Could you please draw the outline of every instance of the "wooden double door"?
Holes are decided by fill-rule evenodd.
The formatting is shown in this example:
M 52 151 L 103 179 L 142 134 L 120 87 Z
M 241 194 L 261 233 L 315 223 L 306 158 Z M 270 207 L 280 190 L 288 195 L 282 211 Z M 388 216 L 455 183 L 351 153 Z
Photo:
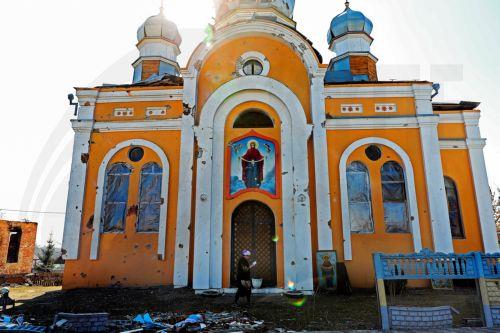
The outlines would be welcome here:
M 252 254 L 250 262 L 256 261 L 257 265 L 252 270 L 252 278 L 263 278 L 263 288 L 276 287 L 277 283 L 276 270 L 276 259 L 275 218 L 271 209 L 266 205 L 257 201 L 247 201 L 237 207 L 232 216 L 232 244 L 231 249 L 232 253 L 231 262 L 231 282 L 232 286 L 236 286 L 236 281 L 237 263 L 241 256 L 242 250 L 250 250 Z

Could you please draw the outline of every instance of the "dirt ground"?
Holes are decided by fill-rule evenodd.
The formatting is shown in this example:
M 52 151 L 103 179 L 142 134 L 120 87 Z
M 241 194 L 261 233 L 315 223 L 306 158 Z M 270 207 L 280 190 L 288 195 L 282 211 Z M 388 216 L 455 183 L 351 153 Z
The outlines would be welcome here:
M 175 312 L 188 314 L 209 311 L 215 312 L 232 311 L 232 295 L 215 298 L 206 298 L 194 295 L 193 291 L 188 289 L 176 290 L 169 288 L 131 289 L 99 289 L 63 291 L 58 287 L 11 287 L 11 297 L 17 300 L 17 308 L 8 310 L 9 314 L 25 314 L 26 319 L 35 324 L 42 325 L 51 325 L 55 313 L 62 312 L 82 313 L 89 312 L 109 312 L 113 319 L 125 319 L 125 317 L 147 312 Z M 247 311 L 260 320 L 265 320 L 268 328 L 281 328 L 293 330 L 370 330 L 379 328 L 379 319 L 375 292 L 361 291 L 349 296 L 343 296 L 323 294 L 308 297 L 301 302 L 292 303 L 287 298 L 278 295 L 268 296 L 254 296 L 254 305 Z M 390 305 L 426 306 L 451 305 L 461 313 L 454 318 L 456 327 L 463 326 L 464 318 L 480 318 L 479 303 L 474 289 L 468 288 L 451 291 L 417 290 L 408 290 L 401 296 L 387 298 Z

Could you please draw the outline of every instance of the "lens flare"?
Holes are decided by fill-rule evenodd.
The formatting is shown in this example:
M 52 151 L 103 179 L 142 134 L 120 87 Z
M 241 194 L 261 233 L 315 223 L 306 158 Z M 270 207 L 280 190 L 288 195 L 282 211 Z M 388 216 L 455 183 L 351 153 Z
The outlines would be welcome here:
M 279 241 L 279 237 L 278 236 L 274 236 L 272 239 L 273 242 L 277 243 Z
M 289 281 L 287 285 L 288 289 L 292 291 L 296 290 L 295 289 L 295 283 L 293 281 Z
M 292 306 L 296 307 L 300 307 L 304 306 L 305 302 L 306 304 L 307 298 L 305 297 L 302 298 L 293 300 L 290 302 Z
M 209 48 L 213 45 L 214 39 L 214 35 L 215 35 L 213 26 L 209 24 L 205 29 L 205 36 L 204 41 L 208 48 Z

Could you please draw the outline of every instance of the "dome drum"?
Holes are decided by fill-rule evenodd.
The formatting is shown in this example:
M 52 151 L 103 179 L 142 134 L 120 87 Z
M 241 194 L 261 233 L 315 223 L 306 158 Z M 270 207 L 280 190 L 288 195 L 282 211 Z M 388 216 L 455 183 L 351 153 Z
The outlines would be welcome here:
M 295 0 L 215 0 L 216 16 L 219 18 L 223 16 L 227 13 L 234 10 L 241 8 L 275 8 L 283 14 L 290 18 L 293 16 L 293 12 L 295 3 Z

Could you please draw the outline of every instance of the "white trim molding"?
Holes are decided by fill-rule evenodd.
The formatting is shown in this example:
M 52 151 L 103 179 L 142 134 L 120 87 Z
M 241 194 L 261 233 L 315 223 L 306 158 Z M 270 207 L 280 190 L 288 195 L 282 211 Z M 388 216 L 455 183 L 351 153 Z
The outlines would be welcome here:
M 355 150 L 365 145 L 372 144 L 377 144 L 385 146 L 395 151 L 399 156 L 403 162 L 403 166 L 405 173 L 405 182 L 406 190 L 408 195 L 407 202 L 410 215 L 409 220 L 412 232 L 414 251 L 418 253 L 422 250 L 422 245 L 417 198 L 415 184 L 413 167 L 409 156 L 402 148 L 395 143 L 384 138 L 374 137 L 369 137 L 357 141 L 351 144 L 343 153 L 341 157 L 339 166 L 340 176 L 341 202 L 342 212 L 342 219 L 344 242 L 344 260 L 348 261 L 352 260 L 353 256 L 352 251 L 350 217 L 348 203 L 348 197 L 347 176 L 346 172 L 347 168 L 347 163 L 350 156 Z
M 142 139 L 133 139 L 119 143 L 108 152 L 99 166 L 94 214 L 93 227 L 90 256 L 90 260 L 98 260 L 99 244 L 101 232 L 101 219 L 103 199 L 104 199 L 106 173 L 109 162 L 118 152 L 127 147 L 134 146 L 139 146 L 146 147 L 154 151 L 160 159 L 162 164 L 162 184 L 161 193 L 162 203 L 160 207 L 160 221 L 158 235 L 158 249 L 157 251 L 159 260 L 164 260 L 165 254 L 167 223 L 168 197 L 169 185 L 170 165 L 167 157 L 164 151 L 156 144 Z
M 87 159 L 90 149 L 90 145 L 91 135 L 94 123 L 93 121 L 96 101 L 98 94 L 96 90 L 79 89 L 77 92 L 79 106 L 77 119 L 71 120 L 72 126 L 75 133 L 67 201 L 62 247 L 64 260 L 77 260 L 79 256 L 80 235 L 82 222 L 83 208 L 86 187 L 87 167 Z
M 113 103 L 136 102 L 153 102 L 157 101 L 161 102 L 168 101 L 182 100 L 183 89 L 162 89 L 160 90 L 121 90 L 105 91 L 101 91 L 97 99 L 97 103 Z
M 94 130 L 101 132 L 117 132 L 128 131 L 132 132 L 137 131 L 180 131 L 182 124 L 182 119 L 178 119 L 158 120 L 148 120 L 128 121 L 96 122 L 94 125 Z
M 174 274 L 173 279 L 174 287 L 180 288 L 188 286 L 190 242 L 190 238 L 194 230 L 191 226 L 193 197 L 192 199 L 193 183 L 194 141 L 194 115 L 196 108 L 196 96 L 197 76 L 195 71 L 191 76 L 186 70 L 182 74 L 184 78 L 184 110 L 182 118 L 181 148 L 179 174 L 179 183 L 177 211 L 177 224 L 175 245 Z
M 484 250 L 487 253 L 494 253 L 499 252 L 499 247 L 496 226 L 494 220 L 493 211 L 491 207 L 491 195 L 483 149 L 487 140 L 481 138 L 479 123 L 480 114 L 477 112 L 468 112 L 463 114 L 466 126 L 467 140 L 467 144 L 469 155 L 470 164 L 474 182 L 475 195 L 482 235 Z
M 341 104 L 340 110 L 342 114 L 343 113 L 347 114 L 354 113 L 363 113 L 363 105 L 361 104 Z
M 365 99 L 370 98 L 384 98 L 407 97 L 412 97 L 418 100 L 428 100 L 432 112 L 432 106 L 430 97 L 432 92 L 432 87 L 430 83 L 399 85 L 383 85 L 366 83 L 368 86 L 361 85 L 359 86 L 325 86 L 324 94 L 326 99 L 336 99 L 359 98 Z M 420 113 L 420 114 L 424 114 L 424 112 L 429 112 L 428 107 Z
M 326 130 L 345 130 L 368 129 L 398 129 L 419 128 L 418 118 L 409 116 L 407 117 L 387 116 L 385 117 L 338 117 L 326 120 Z
M 462 113 L 449 113 L 451 114 L 440 113 L 439 116 L 439 123 L 442 124 L 457 124 L 464 123 L 464 118 Z
M 420 128 L 420 133 L 421 145 L 426 183 L 427 195 L 434 247 L 435 252 L 451 253 L 454 252 L 452 235 L 449 220 L 448 203 L 446 194 L 440 149 L 440 144 L 437 127 L 439 120 L 438 116 L 426 116 L 418 116 Z M 427 108 L 421 103 L 421 110 Z
M 455 140 L 451 140 L 441 139 L 439 142 L 441 151 L 442 150 L 463 150 L 467 149 L 467 144 L 466 140 L 461 140 L 459 139 Z
M 324 74 L 312 78 L 311 93 L 311 106 L 312 118 L 314 126 L 313 131 L 314 162 L 315 174 L 316 204 L 317 225 L 318 245 L 318 250 L 333 250 L 333 240 L 331 216 L 331 205 L 330 182 L 325 180 L 330 179 L 328 159 L 327 133 L 325 125 L 326 120 L 325 103 L 324 98 L 322 93 L 324 89 Z
M 79 256 L 79 245 L 82 220 L 84 196 L 85 196 L 85 184 L 87 172 L 87 162 L 85 156 L 88 156 L 90 147 L 90 140 L 93 121 L 89 120 L 84 121 L 72 120 L 73 128 L 75 132 L 71 169 L 66 209 L 62 249 L 64 259 L 69 260 L 77 260 Z
M 326 86 L 324 91 L 326 99 L 335 99 L 358 98 L 366 98 L 399 97 L 414 97 L 412 85 L 404 86 L 386 86 L 372 85 L 370 86 L 352 86 L 348 87 L 330 86 Z
M 378 113 L 396 113 L 398 108 L 396 103 L 376 103 L 375 106 L 375 112 Z
M 307 144 L 312 128 L 307 122 L 303 108 L 297 96 L 281 83 L 269 78 L 260 76 L 236 78 L 225 84 L 212 94 L 205 104 L 201 113 L 200 125 L 195 129 L 200 152 L 198 156 L 197 171 L 194 259 L 193 270 L 193 289 L 222 289 L 222 248 L 223 212 L 224 138 L 224 130 L 227 117 L 236 106 L 249 101 L 259 101 L 267 104 L 277 112 L 281 121 L 282 187 L 285 281 L 294 281 L 298 290 L 314 290 L 313 278 L 308 167 Z

